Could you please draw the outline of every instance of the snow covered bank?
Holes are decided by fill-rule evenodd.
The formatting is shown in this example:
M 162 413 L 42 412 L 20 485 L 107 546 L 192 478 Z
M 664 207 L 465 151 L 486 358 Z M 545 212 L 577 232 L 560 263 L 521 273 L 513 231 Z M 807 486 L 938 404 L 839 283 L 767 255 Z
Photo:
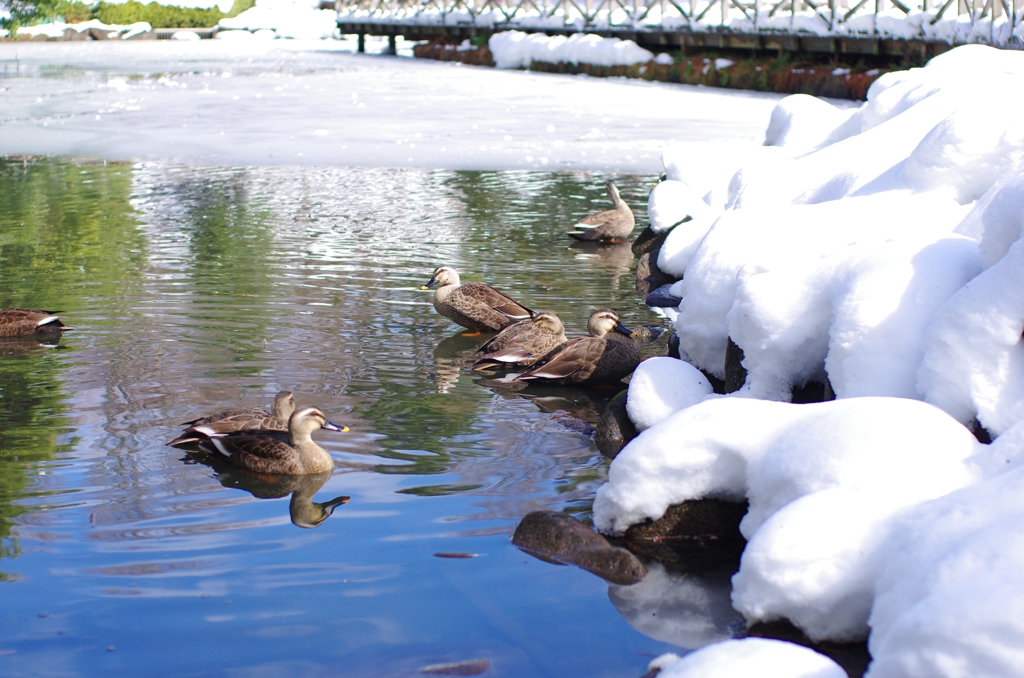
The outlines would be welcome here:
M 629 66 L 651 61 L 655 58 L 653 53 L 640 47 L 633 41 L 614 38 L 605 38 L 592 34 L 577 33 L 570 36 L 550 36 L 540 33 L 526 33 L 518 31 L 504 31 L 492 35 L 488 44 L 497 68 L 528 68 L 532 62 L 561 63 L 583 63 L 604 66 Z M 664 54 L 670 64 L 672 58 Z
M 75 34 L 88 34 L 95 31 L 108 39 L 118 39 L 127 40 L 152 31 L 151 24 L 144 22 L 139 22 L 128 25 L 106 24 L 98 20 L 92 20 L 84 22 L 70 24 L 58 21 L 19 28 L 18 34 L 34 37 L 43 36 L 54 39 L 61 39 L 66 37 L 68 30 Z M 8 32 L 0 29 L 0 37 L 5 36 Z
M 677 385 L 646 377 L 629 388 L 646 429 L 617 455 L 594 504 L 595 524 L 613 534 L 688 499 L 713 498 L 750 501 L 741 529 L 748 542 L 733 582 L 732 603 L 751 622 L 788 619 L 814 640 L 848 641 L 868 637 L 873 657 L 868 676 L 1016 676 L 1024 673 L 1024 626 L 1017 611 L 1024 594 L 1024 304 L 1024 134 L 1015 114 L 1024 102 L 1024 54 L 971 45 L 943 54 L 924 68 L 884 75 L 872 87 L 865 105 L 848 112 L 806 97 L 785 98 L 772 115 L 767 145 L 723 171 L 708 171 L 678 149 L 665 151 L 666 180 L 652 192 L 649 209 L 654 230 L 672 229 L 658 258 L 661 267 L 683 277 L 672 290 L 682 297 L 675 323 L 686 362 L 722 377 L 729 338 L 743 350 L 747 381 L 733 396 L 708 395 L 692 406 L 669 389 L 692 389 L 693 376 L 678 369 Z M 785 404 L 791 388 L 810 380 L 830 381 L 838 400 L 810 405 Z M 977 422 L 996 438 L 991 445 L 980 444 L 968 428 Z M 723 667 L 726 659 L 707 650 L 687 658 Z M 765 655 L 786 676 L 804 675 Z
M 1024 320 L 1024 311 L 980 289 L 988 279 L 1008 289 L 1016 270 L 1010 242 L 1020 236 L 1020 217 L 1011 207 L 1021 188 L 1016 176 L 1024 170 L 1024 132 L 1013 116 L 1024 101 L 1024 54 L 970 45 L 935 58 L 925 68 L 886 74 L 871 87 L 868 103 L 850 112 L 799 96 L 786 98 L 773 115 L 768 138 L 777 144 L 747 158 L 726 186 L 669 148 L 664 159 L 668 178 L 651 196 L 652 227 L 663 230 L 691 216 L 670 234 L 657 261 L 662 270 L 683 277 L 676 329 L 689 362 L 721 378 L 729 337 L 743 350 L 747 378 L 744 395 L 786 400 L 791 387 L 827 377 L 837 397 L 877 395 L 919 398 L 938 404 L 966 425 L 975 417 L 997 434 L 1024 408 L 1024 393 L 1013 390 L 1024 373 L 1014 357 L 1014 324 Z M 973 329 L 962 322 L 968 306 L 987 318 L 1004 317 L 1003 329 Z M 994 332 L 984 349 L 975 343 L 984 332 Z M 983 264 L 978 247 L 990 253 Z M 986 267 L 985 275 L 968 285 Z

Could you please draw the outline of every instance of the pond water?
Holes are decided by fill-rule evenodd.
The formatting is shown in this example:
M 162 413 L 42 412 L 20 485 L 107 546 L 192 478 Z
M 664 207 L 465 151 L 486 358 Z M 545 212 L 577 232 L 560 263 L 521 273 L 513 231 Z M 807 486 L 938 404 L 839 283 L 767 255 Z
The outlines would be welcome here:
M 487 676 L 641 676 L 652 656 L 728 637 L 739 617 L 728 605 L 728 573 L 683 577 L 651 563 L 652 575 L 634 587 L 613 586 L 586 572 L 537 560 L 508 543 L 517 522 L 532 509 L 567 510 L 589 520 L 592 499 L 608 467 L 578 421 L 592 420 L 611 393 L 564 389 L 514 394 L 491 391 L 464 367 L 464 359 L 486 337 L 470 338 L 431 308 L 430 293 L 418 290 L 438 263 L 452 264 L 469 280 L 485 280 L 537 309 L 554 309 L 572 334 L 583 334 L 591 310 L 614 306 L 628 326 L 663 324 L 633 292 L 630 248 L 576 245 L 562 234 L 577 217 L 607 206 L 602 183 L 613 177 L 639 216 L 654 177 L 576 173 L 478 172 L 290 167 L 239 168 L 73 162 L 66 159 L 0 158 L 0 305 L 57 308 L 74 327 L 55 347 L 24 340 L 0 343 L 0 675 L 149 675 L 412 676 L 432 665 L 475 660 Z M 279 389 L 293 390 L 299 405 L 315 404 L 351 432 L 314 434 L 338 462 L 334 475 L 298 484 L 232 472 L 194 453 L 166 447 L 183 421 L 233 405 L 267 406 Z M 352 497 L 314 530 L 299 527 L 312 505 L 340 495 Z M 646 354 L 665 353 L 663 340 L 645 347 Z

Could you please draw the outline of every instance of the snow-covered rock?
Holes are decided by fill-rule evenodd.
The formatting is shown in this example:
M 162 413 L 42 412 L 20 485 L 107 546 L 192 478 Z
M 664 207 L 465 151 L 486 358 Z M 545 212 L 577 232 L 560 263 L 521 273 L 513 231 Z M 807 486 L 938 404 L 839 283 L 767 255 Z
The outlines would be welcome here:
M 654 357 L 641 362 L 630 379 L 627 403 L 627 414 L 638 430 L 647 429 L 673 413 L 702 401 L 712 393 L 712 386 L 700 371 L 682 360 L 668 357 Z
M 671 653 L 660 656 L 650 663 L 649 669 L 659 669 L 658 678 L 742 678 L 756 676 L 760 678 L 846 678 L 847 674 L 840 666 L 827 657 L 802 646 L 772 639 L 747 638 L 739 640 L 729 640 L 706 647 L 681 658 Z
M 696 498 L 747 499 L 751 505 L 739 528 L 748 541 L 734 585 L 733 604 L 750 622 L 788 618 L 813 639 L 853 640 L 865 637 L 875 581 L 882 562 L 879 549 L 889 522 L 902 510 L 973 483 L 981 472 L 967 460 L 982 447 L 963 426 L 937 408 L 915 400 L 891 398 L 858 398 L 808 405 L 728 397 L 707 400 L 672 415 L 642 433 L 621 451 L 609 468 L 609 482 L 599 489 L 594 506 L 595 523 L 601 531 L 616 533 L 647 518 L 658 519 L 669 506 Z
M 594 34 L 576 33 L 569 36 L 548 36 L 542 33 L 526 33 L 512 30 L 495 33 L 489 38 L 489 49 L 498 68 L 526 68 L 533 62 L 588 64 L 603 66 L 629 66 L 654 60 L 654 54 L 640 47 L 633 41 L 616 38 L 604 38 Z

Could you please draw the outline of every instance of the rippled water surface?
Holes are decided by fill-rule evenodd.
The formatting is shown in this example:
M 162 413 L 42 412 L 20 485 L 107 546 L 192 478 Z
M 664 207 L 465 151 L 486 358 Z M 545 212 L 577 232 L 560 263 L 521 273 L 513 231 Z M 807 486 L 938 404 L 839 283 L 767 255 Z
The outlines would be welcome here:
M 75 328 L 56 347 L 8 339 L 0 347 L 0 675 L 141 675 L 352 676 L 407 676 L 433 664 L 484 659 L 492 676 L 640 676 L 652 656 L 728 635 L 728 579 L 679 578 L 653 565 L 652 575 L 637 587 L 617 587 L 581 570 L 538 561 L 511 546 L 508 537 L 523 514 L 536 509 L 570 510 L 586 519 L 607 467 L 578 420 L 592 421 L 609 394 L 567 390 L 504 395 L 487 388 L 463 364 L 482 338 L 467 338 L 431 308 L 429 293 L 418 290 L 438 263 L 454 264 L 468 280 L 485 280 L 538 309 L 553 309 L 573 334 L 583 334 L 588 313 L 602 305 L 617 308 L 626 324 L 661 324 L 632 291 L 630 249 L 575 245 L 561 234 L 576 217 L 607 206 L 600 174 L 295 168 L 202 168 L 155 164 L 121 165 L 21 158 L 0 160 L 0 305 L 57 308 Z M 299 405 L 315 404 L 352 432 L 314 434 L 338 463 L 333 476 L 296 483 L 233 472 L 193 453 L 164 446 L 184 421 L 232 405 L 269 406 L 275 391 L 294 390 Z M 614 176 L 639 216 L 654 176 Z M 352 498 L 315 529 L 305 529 L 318 503 L 342 494 Z M 473 558 L 440 558 L 439 553 L 474 554 Z M 663 341 L 644 350 L 663 354 Z

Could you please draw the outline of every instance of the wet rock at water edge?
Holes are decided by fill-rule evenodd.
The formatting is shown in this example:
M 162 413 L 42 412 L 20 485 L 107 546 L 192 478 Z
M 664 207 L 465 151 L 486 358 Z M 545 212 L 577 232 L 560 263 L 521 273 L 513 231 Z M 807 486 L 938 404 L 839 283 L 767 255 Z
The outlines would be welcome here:
M 518 547 L 538 557 L 566 564 L 576 565 L 612 583 L 626 585 L 637 583 L 647 574 L 647 569 L 634 555 L 625 549 L 613 546 L 602 536 L 572 516 L 556 511 L 535 511 L 526 515 L 517 527 L 511 542 Z
M 657 307 L 662 308 L 669 307 L 673 308 L 678 307 L 683 298 L 674 295 L 671 291 L 673 284 L 665 284 L 651 291 L 645 298 L 644 303 L 650 307 Z
M 632 551 L 685 571 L 705 571 L 726 562 L 737 561 L 746 542 L 739 531 L 739 524 L 748 509 L 747 502 L 731 502 L 713 499 L 699 499 L 670 506 L 663 516 L 655 520 L 647 520 L 629 527 L 622 537 Z
M 656 262 L 660 249 L 642 254 L 637 260 L 635 275 L 637 292 L 645 297 L 653 290 L 664 285 L 673 283 L 677 279 L 661 271 Z
M 747 372 L 746 368 L 742 364 L 744 357 L 743 349 L 736 344 L 730 337 L 728 341 L 725 357 L 724 372 L 725 372 L 724 387 L 724 393 L 732 393 L 739 390 L 745 383 Z
M 639 434 L 632 422 L 628 417 L 626 410 L 628 391 L 623 391 L 614 397 L 607 405 L 600 418 L 596 427 L 594 440 L 600 452 L 610 459 L 614 459 L 621 449 Z

